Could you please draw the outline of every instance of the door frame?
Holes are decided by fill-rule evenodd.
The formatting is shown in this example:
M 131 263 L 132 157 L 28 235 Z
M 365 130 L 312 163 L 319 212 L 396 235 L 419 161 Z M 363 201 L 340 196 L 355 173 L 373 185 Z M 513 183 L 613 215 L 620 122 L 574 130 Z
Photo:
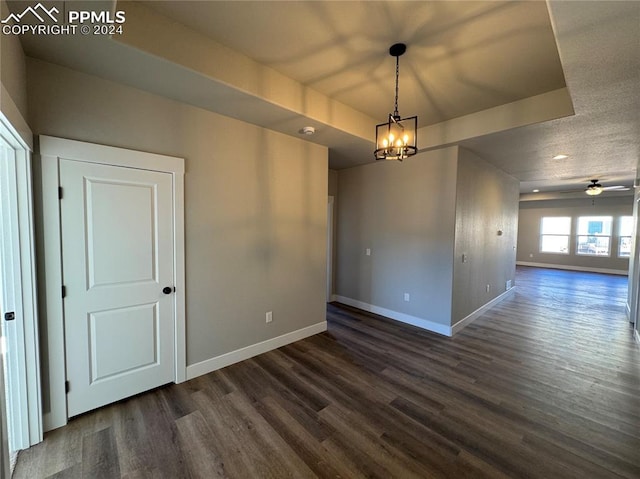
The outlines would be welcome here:
M 638 225 L 640 212 L 640 196 L 634 194 L 634 221 L 633 250 L 632 267 L 630 268 L 629 275 L 631 292 L 630 296 L 628 316 L 631 323 L 636 341 L 640 342 L 640 324 L 639 326 L 640 307 L 640 225 Z
M 65 386 L 66 377 L 65 364 L 64 321 L 62 290 L 62 271 L 59 188 L 59 173 L 60 159 L 64 159 L 162 172 L 172 174 L 173 212 L 175 309 L 174 313 L 175 329 L 175 384 L 186 381 L 185 273 L 184 230 L 184 159 L 162 155 L 47 136 L 39 136 L 39 158 L 41 163 L 42 195 L 43 246 L 44 290 L 47 332 L 49 391 L 49 410 L 44 415 L 44 430 L 48 431 L 65 425 L 68 419 Z
M 9 478 L 11 477 L 8 441 L 7 418 L 5 403 L 5 396 L 3 356 L 4 355 L 0 354 L 0 390 L 2 393 L 0 396 L 0 477 L 5 477 Z
M 7 339 L 7 349 L 13 353 L 7 370 L 8 374 L 4 379 L 11 391 L 6 408 L 11 410 L 12 422 L 10 428 L 9 446 L 12 452 L 27 448 L 41 441 L 43 436 L 41 398 L 40 358 L 36 278 L 35 243 L 31 157 L 31 147 L 9 121 L 5 114 L 0 111 L 0 134 L 4 142 L 13 152 L 12 158 L 0 165 L 3 196 L 0 215 L 3 219 L 0 228 L 0 247 L 5 252 L 2 268 L 11 279 L 10 284 L 3 284 L 4 293 L 10 304 L 4 304 L 2 313 L 14 311 L 16 316 Z
M 330 302 L 333 301 L 333 262 L 334 254 L 333 250 L 334 240 L 334 205 L 335 203 L 334 196 L 328 196 L 327 209 L 327 275 L 326 282 L 327 286 L 326 297 L 326 302 Z

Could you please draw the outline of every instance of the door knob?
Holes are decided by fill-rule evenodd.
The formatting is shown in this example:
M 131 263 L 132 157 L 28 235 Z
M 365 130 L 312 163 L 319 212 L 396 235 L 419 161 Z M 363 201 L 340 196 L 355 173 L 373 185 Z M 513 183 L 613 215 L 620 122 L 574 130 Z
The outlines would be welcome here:
M 171 294 L 173 292 L 173 288 L 166 286 L 168 287 L 164 287 L 162 291 L 165 294 Z

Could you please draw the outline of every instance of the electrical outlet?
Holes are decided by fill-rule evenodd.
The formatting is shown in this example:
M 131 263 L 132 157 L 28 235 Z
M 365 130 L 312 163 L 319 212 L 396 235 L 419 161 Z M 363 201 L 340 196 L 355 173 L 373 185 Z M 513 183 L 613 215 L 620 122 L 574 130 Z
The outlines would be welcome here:
M 486 287 L 486 292 L 490 292 L 490 284 L 487 284 Z
M 408 293 L 404 293 L 404 300 L 405 302 L 409 302 L 410 300 L 410 294 Z
M 266 312 L 266 323 L 269 323 L 273 321 L 273 314 L 270 310 L 269 312 Z

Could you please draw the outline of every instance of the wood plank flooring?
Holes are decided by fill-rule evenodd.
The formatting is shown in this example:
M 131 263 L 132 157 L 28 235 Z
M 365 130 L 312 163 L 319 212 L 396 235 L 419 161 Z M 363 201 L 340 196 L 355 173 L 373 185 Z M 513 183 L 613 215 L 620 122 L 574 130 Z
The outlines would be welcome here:
M 451 339 L 338 304 L 328 305 L 329 331 L 182 384 L 168 386 L 76 418 L 65 427 L 47 434 L 44 442 L 20 454 L 14 478 L 367 478 L 640 478 L 640 350 L 624 313 L 627 277 L 526 268 L 518 268 L 516 292 Z

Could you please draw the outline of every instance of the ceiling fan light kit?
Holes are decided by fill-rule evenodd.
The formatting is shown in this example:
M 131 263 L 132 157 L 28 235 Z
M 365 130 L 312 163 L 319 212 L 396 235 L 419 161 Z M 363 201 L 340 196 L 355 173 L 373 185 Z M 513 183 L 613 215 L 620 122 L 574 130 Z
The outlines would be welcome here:
M 590 184 L 586 187 L 585 192 L 587 195 L 594 196 L 599 195 L 603 192 L 603 188 L 601 184 L 599 184 L 597 179 L 593 179 L 595 180 L 591 180 L 591 184 Z
M 388 53 L 396 59 L 395 88 L 395 97 L 394 112 L 389 114 L 388 121 L 377 125 L 376 128 L 376 148 L 374 155 L 376 160 L 394 160 L 401 161 L 417 153 L 417 116 L 402 118 L 398 111 L 398 97 L 399 57 L 405 53 L 406 49 L 406 45 L 402 43 L 398 43 L 391 46 Z

